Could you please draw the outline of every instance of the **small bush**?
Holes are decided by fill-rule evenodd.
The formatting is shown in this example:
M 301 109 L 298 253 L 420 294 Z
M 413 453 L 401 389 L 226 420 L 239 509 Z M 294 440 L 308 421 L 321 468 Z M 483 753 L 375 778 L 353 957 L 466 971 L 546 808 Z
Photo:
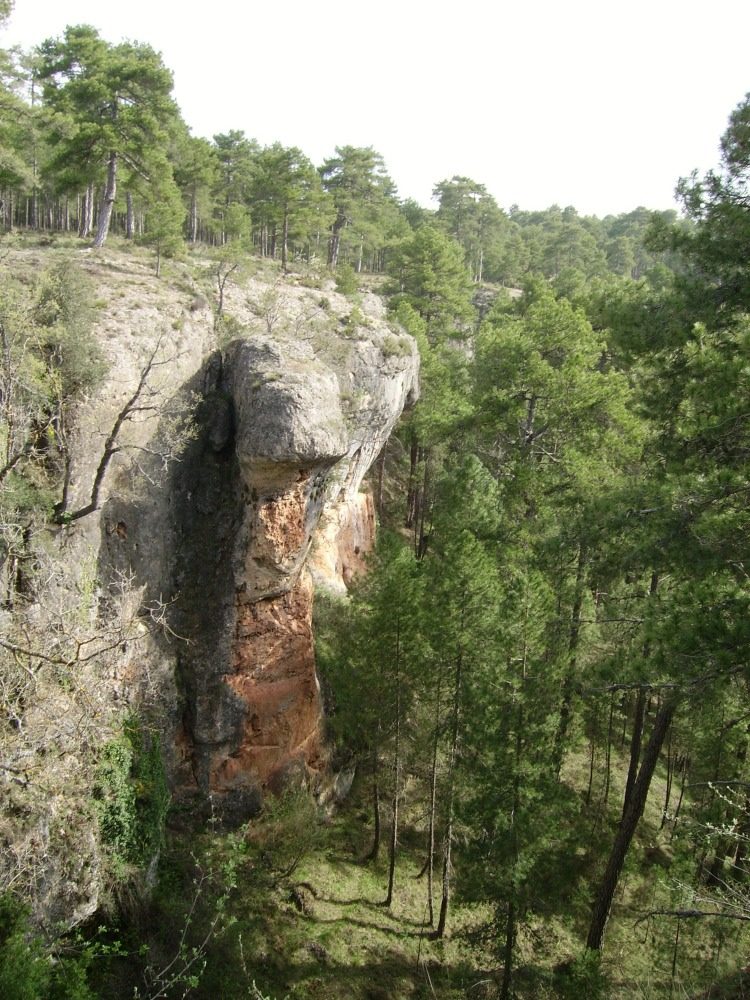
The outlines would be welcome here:
M 406 356 L 411 354 L 411 348 L 409 342 L 403 338 L 388 333 L 385 337 L 382 343 L 381 350 L 384 357 L 397 357 Z
M 50 976 L 50 966 L 44 955 L 40 942 L 30 932 L 27 910 L 10 894 L 0 896 L 0 995 L 6 1000 L 35 1000 L 45 996 Z
M 565 1000 L 579 1000 L 584 997 L 588 1000 L 605 1000 L 610 995 L 608 982 L 601 969 L 601 955 L 597 952 L 587 950 L 579 957 L 559 967 L 556 972 L 556 986 L 559 996 Z
M 270 870 L 279 878 L 286 878 L 292 875 L 304 857 L 319 847 L 323 839 L 323 833 L 316 806 L 308 790 L 289 787 L 277 797 L 267 799 L 261 818 L 249 824 L 246 836 L 248 846 L 257 850 Z
M 94 790 L 102 841 L 110 848 L 116 871 L 130 865 L 145 867 L 157 852 L 162 844 L 165 819 L 169 803 L 169 797 L 158 738 L 144 728 L 131 716 L 124 724 L 122 734 L 104 746 L 97 771 L 97 780 Z
M 356 293 L 358 289 L 358 278 L 356 273 L 350 264 L 343 264 L 337 268 L 335 277 L 336 287 L 341 294 L 348 295 L 352 295 Z

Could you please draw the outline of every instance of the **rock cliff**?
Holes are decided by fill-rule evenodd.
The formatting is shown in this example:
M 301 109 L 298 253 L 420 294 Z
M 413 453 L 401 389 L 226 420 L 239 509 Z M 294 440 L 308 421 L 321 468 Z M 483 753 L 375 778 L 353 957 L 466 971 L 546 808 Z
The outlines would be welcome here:
M 39 531 L 32 567 L 40 588 L 35 598 L 0 606 L 0 632 L 18 637 L 2 650 L 18 685 L 21 722 L 2 736 L 7 758 L 0 774 L 0 883 L 23 888 L 38 922 L 50 928 L 77 924 L 95 912 L 110 876 L 109 855 L 119 850 L 127 864 L 146 864 L 148 857 L 130 858 L 119 816 L 138 809 L 138 790 L 122 736 L 137 718 L 145 748 L 161 747 L 172 797 L 189 823 L 210 813 L 233 824 L 256 812 L 264 793 L 299 772 L 314 780 L 324 772 L 320 694 L 315 669 L 311 620 L 314 582 L 342 592 L 359 569 L 374 537 L 374 510 L 362 479 L 417 389 L 418 359 L 415 343 L 387 321 L 381 300 L 365 291 L 354 301 L 336 293 L 332 282 L 288 276 L 256 264 L 256 274 L 225 288 L 224 320 L 217 330 L 210 302 L 213 279 L 208 263 L 175 264 L 169 279 L 156 280 L 144 258 L 110 251 L 80 255 L 80 265 L 94 281 L 99 315 L 96 334 L 110 367 L 102 385 L 80 402 L 68 429 L 67 519 Z M 40 272 L 49 262 L 42 250 L 21 250 L 8 261 L 18 274 Z M 106 447 L 112 450 L 92 512 L 92 492 Z M 116 825 L 104 835 L 102 816 Z
M 315 669 L 311 623 L 313 590 L 311 570 L 318 583 L 341 591 L 360 568 L 375 536 L 372 499 L 361 490 L 364 475 L 384 445 L 402 411 L 417 394 L 418 358 L 413 341 L 388 325 L 380 300 L 369 294 L 358 308 L 328 287 L 325 300 L 306 289 L 274 287 L 274 295 L 286 296 L 272 323 L 252 323 L 181 382 L 163 408 L 170 414 L 192 400 L 193 410 L 189 439 L 159 491 L 148 485 L 157 479 L 159 458 L 122 469 L 102 512 L 101 575 L 117 580 L 130 573 L 152 600 L 169 601 L 169 627 L 177 638 L 161 645 L 162 664 L 158 695 L 174 725 L 172 768 L 177 794 L 211 802 L 229 821 L 238 820 L 256 810 L 264 788 L 276 786 L 297 769 L 313 773 L 321 769 L 321 699 Z M 173 416 L 163 416 L 146 452 L 163 455 Z M 172 691 L 168 674 L 173 663 L 177 685 Z

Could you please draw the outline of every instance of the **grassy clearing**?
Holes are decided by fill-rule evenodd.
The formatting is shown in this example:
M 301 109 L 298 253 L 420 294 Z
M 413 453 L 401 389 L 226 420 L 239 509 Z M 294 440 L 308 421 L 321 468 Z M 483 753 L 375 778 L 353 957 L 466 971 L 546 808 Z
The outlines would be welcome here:
M 438 995 L 447 999 L 462 997 L 485 976 L 476 970 L 483 968 L 483 950 L 471 942 L 470 935 L 482 921 L 483 913 L 473 908 L 456 906 L 450 940 L 431 942 L 426 921 L 425 880 L 416 878 L 423 860 L 416 846 L 405 846 L 399 862 L 396 898 L 391 909 L 381 906 L 387 883 L 386 858 L 368 866 L 361 863 L 368 830 L 356 813 L 347 811 L 326 824 L 324 842 L 307 856 L 290 877 L 273 878 L 273 861 L 263 846 L 250 846 L 233 836 L 192 840 L 192 857 L 186 843 L 174 844 L 169 857 L 164 860 L 155 911 L 147 921 L 151 926 L 178 928 L 184 921 L 184 903 L 194 879 L 187 874 L 202 850 L 201 868 L 219 871 L 232 856 L 237 866 L 237 885 L 230 895 L 226 918 L 210 943 L 205 971 L 191 997 L 210 998 L 248 997 L 254 981 L 264 995 L 315 1000 L 402 1000 Z M 215 911 L 211 899 L 202 899 L 190 946 L 202 938 Z M 165 963 L 177 943 L 173 934 L 149 941 L 152 961 Z
M 188 911 L 193 908 L 186 937 L 188 952 L 206 940 L 203 971 L 188 995 L 202 1000 L 254 998 L 253 982 L 263 997 L 308 1000 L 453 1000 L 497 997 L 500 942 L 490 931 L 491 908 L 466 905 L 458 895 L 452 907 L 447 940 L 429 940 L 425 878 L 417 878 L 424 859 L 421 834 L 413 824 L 404 827 L 394 903 L 389 909 L 382 906 L 387 884 L 386 851 L 376 863 L 362 864 L 372 836 L 367 807 L 355 794 L 340 813 L 318 826 L 294 809 L 254 822 L 243 833 L 174 837 L 161 863 L 159 885 L 149 911 L 133 922 L 133 947 L 148 942 L 147 962 L 155 968 L 167 966 L 178 953 Z M 684 904 L 675 889 L 681 870 L 676 839 L 669 845 L 669 825 L 659 831 L 664 775 L 659 776 L 613 912 L 604 956 L 607 996 L 615 1000 L 682 997 L 723 999 L 743 997 L 742 958 L 750 942 L 742 926 L 719 926 L 717 921 L 681 921 L 679 939 L 674 918 L 641 919 L 648 910 Z M 567 868 L 568 886 L 539 886 L 538 896 L 519 929 L 513 995 L 520 1000 L 574 996 L 561 987 L 560 967 L 581 955 L 599 863 L 613 833 L 621 796 L 623 756 L 619 758 L 607 813 L 594 795 L 588 808 L 584 802 L 587 762 L 583 753 L 567 763 L 566 782 L 577 785 L 582 807 L 576 825 L 582 846 Z M 132 968 L 120 966 L 117 988 L 111 977 L 103 995 L 132 995 Z M 462 859 L 459 851 L 456 861 L 457 881 L 460 885 Z M 300 862 L 289 874 L 289 860 Z

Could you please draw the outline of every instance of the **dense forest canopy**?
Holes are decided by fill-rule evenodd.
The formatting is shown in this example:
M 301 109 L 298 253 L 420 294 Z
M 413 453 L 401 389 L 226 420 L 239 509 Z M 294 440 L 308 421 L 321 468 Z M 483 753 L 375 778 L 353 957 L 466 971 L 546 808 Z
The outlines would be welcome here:
M 368 569 L 346 600 L 320 599 L 317 650 L 337 758 L 359 770 L 358 837 L 368 836 L 366 863 L 390 913 L 406 890 L 408 864 L 422 862 L 422 941 L 447 942 L 458 914 L 479 914 L 465 938 L 481 950 L 469 974 L 457 959 L 432 968 L 445 998 L 463 995 L 470 979 L 498 997 L 743 996 L 750 915 L 747 850 L 750 827 L 749 442 L 750 315 L 750 94 L 731 114 L 717 170 L 678 182 L 682 212 L 635 210 L 598 220 L 555 205 L 543 211 L 503 210 L 480 181 L 458 175 L 436 182 L 434 211 L 401 199 L 382 156 L 371 147 L 340 146 L 317 167 L 298 147 L 265 146 L 236 129 L 206 140 L 192 136 L 171 96 L 172 74 L 148 44 L 106 42 L 93 27 L 79 24 L 30 53 L 0 51 L 0 265 L 23 238 L 153 247 L 158 275 L 164 258 L 208 260 L 216 331 L 241 336 L 225 306 L 225 290 L 251 259 L 263 258 L 313 281 L 326 274 L 353 300 L 373 283 L 388 297 L 393 319 L 418 340 L 423 393 L 379 458 L 375 488 L 382 537 Z M 267 988 L 306 997 L 428 995 L 420 963 L 384 995 L 334 969 L 332 993 L 313 976 L 289 982 L 283 966 L 242 947 L 286 891 L 302 892 L 294 874 L 304 854 L 322 850 L 312 802 L 282 798 L 245 837 L 232 842 L 231 870 L 195 929 L 186 921 L 170 974 L 159 980 L 145 955 L 162 939 L 125 905 L 111 919 L 126 928 L 127 946 L 89 927 L 75 946 L 63 936 L 51 964 L 49 943 L 33 936 L 11 866 L 0 889 L 0 992 L 9 997 L 262 996 L 249 969 L 268 970 Z M 44 546 L 44 532 L 94 513 L 117 431 L 108 438 L 89 505 L 74 511 L 67 504 L 71 414 L 103 374 L 90 289 L 72 264 L 58 264 L 36 282 L 0 272 L 0 558 L 4 569 L 3 621 L 25 623 L 3 646 L 9 678 L 36 639 L 28 612 L 45 581 L 34 577 L 31 546 Z M 129 718 L 120 743 L 102 750 L 97 782 L 116 773 L 136 819 L 160 827 L 124 842 L 114 807 L 100 808 L 101 839 L 120 855 L 120 897 L 155 855 L 168 809 L 155 758 Z M 0 687 L 9 739 L 24 728 L 25 688 Z M 152 903 L 168 914 L 170 870 Z M 258 899 L 246 901 L 239 870 Z

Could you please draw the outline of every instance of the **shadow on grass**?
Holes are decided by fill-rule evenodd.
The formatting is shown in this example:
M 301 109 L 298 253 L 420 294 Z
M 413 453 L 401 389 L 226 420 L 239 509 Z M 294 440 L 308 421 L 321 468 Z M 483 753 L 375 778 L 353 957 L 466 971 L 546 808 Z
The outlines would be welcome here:
M 325 918 L 317 915 L 305 918 L 313 925 L 339 925 L 346 924 L 369 931 L 378 932 L 396 938 L 418 938 L 422 932 L 422 925 L 416 925 L 419 929 L 408 930 L 403 927 L 407 921 L 399 920 L 397 926 L 392 926 L 348 916 Z M 428 937 L 426 926 L 424 936 Z M 410 926 L 416 926 L 409 921 Z
M 326 896 L 318 893 L 316 897 L 320 901 L 333 905 L 345 907 L 349 907 L 354 906 L 363 907 L 378 913 L 388 912 L 388 909 L 383 901 L 375 902 L 360 896 L 347 899 L 342 899 L 332 896 Z M 392 919 L 402 925 L 418 927 L 423 926 L 423 922 L 416 919 L 412 919 L 404 916 L 397 916 L 393 915 Z

